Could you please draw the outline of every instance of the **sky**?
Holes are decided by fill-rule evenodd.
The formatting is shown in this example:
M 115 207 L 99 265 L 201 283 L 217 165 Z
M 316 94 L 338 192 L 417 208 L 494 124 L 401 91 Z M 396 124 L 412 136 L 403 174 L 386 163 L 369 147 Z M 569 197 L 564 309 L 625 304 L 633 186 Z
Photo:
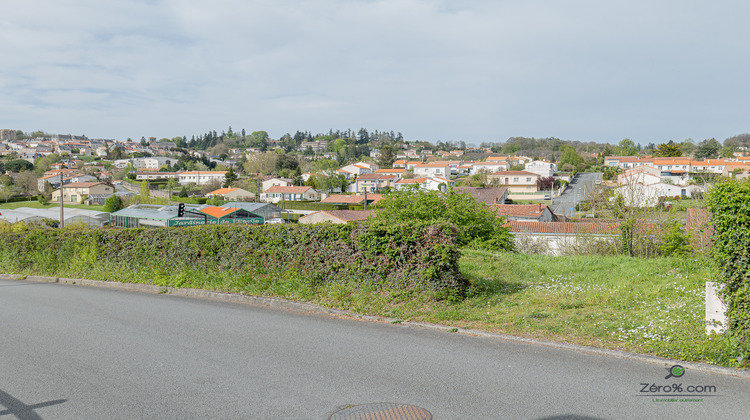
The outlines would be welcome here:
M 0 2 L 0 128 L 118 139 L 199 135 L 214 130 L 266 130 L 273 139 L 298 130 L 321 134 L 336 129 L 400 131 L 406 140 L 440 141 L 499 142 L 518 136 L 615 143 L 627 137 L 640 144 L 713 138 L 720 140 L 750 131 L 750 53 L 750 33 L 747 29 L 750 1 L 582 0 L 130 0 L 29 0 Z

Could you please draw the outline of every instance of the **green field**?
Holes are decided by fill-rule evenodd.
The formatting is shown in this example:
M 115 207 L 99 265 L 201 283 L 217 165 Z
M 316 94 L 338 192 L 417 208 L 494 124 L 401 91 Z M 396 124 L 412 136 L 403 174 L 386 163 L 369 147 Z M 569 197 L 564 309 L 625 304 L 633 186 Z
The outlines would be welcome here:
M 0 204 L 0 209 L 15 209 L 23 207 L 36 208 L 46 209 L 49 208 L 59 208 L 59 203 L 53 203 L 51 202 L 45 205 L 43 205 L 37 201 L 25 201 L 21 202 L 5 203 Z M 97 211 L 103 211 L 103 205 L 87 205 L 79 204 L 75 205 L 71 204 L 65 204 L 63 208 L 76 208 Z

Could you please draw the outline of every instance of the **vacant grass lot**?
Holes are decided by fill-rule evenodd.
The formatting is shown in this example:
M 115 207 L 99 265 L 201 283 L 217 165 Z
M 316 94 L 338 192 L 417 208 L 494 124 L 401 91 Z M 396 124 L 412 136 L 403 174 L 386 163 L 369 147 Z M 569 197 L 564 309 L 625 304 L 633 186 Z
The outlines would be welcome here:
M 472 288 L 466 298 L 402 291 L 380 291 L 365 286 L 333 285 L 320 289 L 290 288 L 285 285 L 252 286 L 247 292 L 276 295 L 319 302 L 328 306 L 403 320 L 438 323 L 462 328 L 475 329 L 554 341 L 651 354 L 688 361 L 700 361 L 727 366 L 736 366 L 736 360 L 731 357 L 728 340 L 721 336 L 706 336 L 704 326 L 704 283 L 716 279 L 717 272 L 709 260 L 701 258 L 669 258 L 639 259 L 619 256 L 611 257 L 592 256 L 562 257 L 503 254 L 465 250 L 461 260 L 461 271 L 472 280 Z
M 36 201 L 21 201 L 23 202 L 3 203 L 0 204 L 0 209 L 15 209 L 23 207 L 46 209 L 49 208 L 59 208 L 59 202 L 55 203 L 51 202 L 44 205 Z M 65 203 L 64 208 L 76 208 L 88 210 L 98 211 L 102 211 L 104 205 L 66 204 Z

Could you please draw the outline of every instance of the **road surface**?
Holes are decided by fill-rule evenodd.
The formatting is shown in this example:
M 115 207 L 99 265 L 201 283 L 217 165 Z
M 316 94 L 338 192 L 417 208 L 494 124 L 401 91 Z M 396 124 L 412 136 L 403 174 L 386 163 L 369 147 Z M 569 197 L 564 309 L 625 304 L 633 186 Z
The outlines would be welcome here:
M 396 324 L 372 322 L 244 304 L 62 284 L 0 280 L 0 419 L 194 419 L 327 419 L 345 406 L 386 402 L 412 405 L 431 412 L 435 419 L 651 419 L 746 418 L 750 410 L 750 379 L 689 368 L 678 378 L 665 379 L 670 363 L 608 356 L 587 352 Z M 659 396 L 675 384 L 711 386 L 709 395 L 675 398 Z M 643 384 L 661 387 L 658 392 L 643 392 Z
M 574 179 L 561 195 L 552 199 L 552 210 L 556 215 L 570 218 L 574 217 L 578 214 L 575 209 L 577 204 L 581 202 L 586 201 L 590 194 L 599 186 L 596 181 L 601 182 L 602 177 L 602 173 L 578 173 Z

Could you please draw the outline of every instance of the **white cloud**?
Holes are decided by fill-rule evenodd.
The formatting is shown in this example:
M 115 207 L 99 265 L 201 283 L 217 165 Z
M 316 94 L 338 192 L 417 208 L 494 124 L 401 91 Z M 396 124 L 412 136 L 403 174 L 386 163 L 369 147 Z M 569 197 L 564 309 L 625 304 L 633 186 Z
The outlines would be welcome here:
M 0 5 L 0 56 L 5 57 L 0 73 L 0 110 L 7 128 L 57 130 L 106 137 L 191 135 L 232 125 L 235 129 L 266 130 L 274 136 L 297 130 L 326 131 L 330 128 L 401 130 L 408 139 L 498 141 L 517 135 L 616 141 L 625 137 L 654 140 L 729 136 L 744 131 L 747 58 L 743 52 L 748 40 L 743 20 L 749 6 L 737 1 L 711 5 L 703 2 L 629 1 L 461 1 L 396 0 L 374 1 L 212 1 L 183 0 L 102 2 L 49 0 Z

